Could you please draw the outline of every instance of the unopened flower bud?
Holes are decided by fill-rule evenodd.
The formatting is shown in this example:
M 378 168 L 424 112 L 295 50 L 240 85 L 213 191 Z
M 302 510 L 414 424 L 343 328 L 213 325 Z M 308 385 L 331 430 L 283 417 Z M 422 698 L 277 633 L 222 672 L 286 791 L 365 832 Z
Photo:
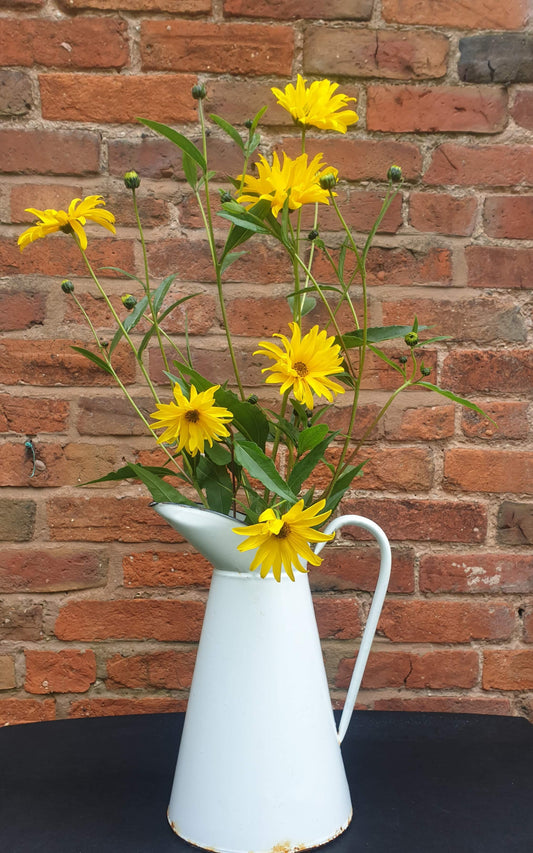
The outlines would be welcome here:
M 418 336 L 416 332 L 412 331 L 405 335 L 404 342 L 411 348 L 416 346 L 418 342 Z
M 205 86 L 201 83 L 195 84 L 192 88 L 192 97 L 196 100 L 202 100 L 206 97 L 207 93 Z
M 130 170 L 124 174 L 123 180 L 125 185 L 127 189 L 133 190 L 138 188 L 140 184 L 140 178 L 138 174 L 135 170 Z
M 315 228 L 308 233 L 308 237 L 306 238 L 310 241 L 314 241 L 319 235 L 319 233 Z
M 399 357 L 398 360 L 400 364 L 406 364 L 408 360 L 406 356 L 403 355 Z
M 251 119 L 247 119 L 244 123 L 244 125 L 249 131 L 252 127 L 252 125 L 253 123 Z
M 71 294 L 74 290 L 74 286 L 71 280 L 66 279 L 61 282 L 61 288 L 63 292 L 67 294 Z
M 430 375 L 431 371 L 431 368 L 423 366 L 420 369 L 421 374 L 426 377 Z
M 253 394 L 249 396 L 247 401 L 252 404 L 254 405 L 258 403 L 258 396 L 254 394 Z
M 230 192 L 226 190 L 220 190 L 220 199 L 222 203 L 226 203 L 232 201 L 232 196 Z
M 137 301 L 136 297 L 130 294 L 124 294 L 121 299 L 123 304 L 128 310 L 132 310 L 137 305 Z
M 391 165 L 387 173 L 388 180 L 392 183 L 399 183 L 403 180 L 402 170 L 400 166 L 396 165 Z
M 326 190 L 330 190 L 334 188 L 337 184 L 337 180 L 336 175 L 332 172 L 328 172 L 320 177 L 319 183 L 321 188 Z

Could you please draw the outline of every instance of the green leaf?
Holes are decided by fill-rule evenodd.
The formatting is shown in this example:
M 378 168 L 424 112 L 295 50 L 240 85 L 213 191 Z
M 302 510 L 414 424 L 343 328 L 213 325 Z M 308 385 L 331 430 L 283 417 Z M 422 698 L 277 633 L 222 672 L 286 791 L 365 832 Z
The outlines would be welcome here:
M 253 119 L 251 124 L 250 131 L 252 135 L 257 127 L 262 117 L 267 109 L 266 105 L 259 110 Z
M 144 288 L 144 283 L 139 277 L 124 270 L 120 268 L 113 266 L 104 266 L 99 268 L 101 270 L 111 270 L 120 273 L 130 279 L 135 280 Z
M 241 252 L 230 252 L 224 256 L 221 263 L 220 268 L 222 274 L 230 265 L 236 261 L 241 257 L 247 254 L 244 250 Z
M 128 463 L 137 478 L 146 485 L 154 500 L 158 502 L 165 502 L 184 503 L 188 505 L 196 505 L 192 501 L 187 498 L 172 486 L 143 466 L 132 463 Z
M 298 447 L 298 456 L 301 456 L 308 451 L 312 449 L 324 439 L 328 432 L 329 428 L 327 424 L 320 423 L 305 429 L 299 434 Z
M 348 466 L 345 472 L 339 477 L 334 486 L 334 490 L 327 499 L 325 509 L 334 512 L 346 492 L 349 488 L 353 480 L 357 476 L 361 476 L 362 470 L 367 460 L 355 466 Z
M 367 343 L 377 343 L 400 338 L 404 338 L 404 336 L 413 330 L 410 326 L 385 326 L 381 327 L 369 327 L 367 330 Z M 363 329 L 357 329 L 342 336 L 342 340 L 346 348 L 358 347 L 363 345 Z M 420 329 L 426 329 L 426 326 L 421 326 Z
M 84 483 L 83 485 L 90 485 L 104 482 L 119 481 L 130 479 L 138 479 L 138 475 L 133 470 L 130 463 L 101 477 Z M 177 471 L 168 469 L 162 466 L 142 466 L 144 470 L 149 472 L 159 477 L 173 476 L 180 477 Z
M 227 121 L 218 115 L 210 114 L 210 119 L 214 122 L 231 137 L 231 138 L 244 152 L 245 145 L 237 129 Z
M 214 383 L 211 382 L 197 372 L 188 364 L 177 361 L 173 361 L 174 366 L 183 374 L 190 377 L 191 382 L 199 393 L 207 390 L 212 387 Z
M 127 315 L 122 324 L 124 329 L 128 332 L 135 327 L 142 318 L 148 304 L 147 296 L 145 296 L 139 300 L 131 312 Z M 123 330 L 119 327 L 116 331 L 109 345 L 108 352 L 110 356 L 113 351 L 123 336 Z
M 497 423 L 482 409 L 472 402 L 455 394 L 451 391 L 445 390 L 431 383 L 419 380 L 412 384 L 417 387 L 420 386 L 437 393 L 447 398 L 460 405 L 476 412 L 486 419 L 495 424 Z
M 75 346 L 71 346 L 72 349 L 78 352 L 94 363 L 107 373 L 112 375 L 113 372 L 109 365 L 99 356 L 92 352 L 81 347 Z
M 387 356 L 382 350 L 377 347 L 369 346 L 370 351 L 372 352 L 391 367 L 398 372 L 404 377 L 405 373 L 402 367 Z
M 217 404 L 225 407 L 231 411 L 233 415 L 233 424 L 238 431 L 246 438 L 258 445 L 260 449 L 264 449 L 268 437 L 269 429 L 268 421 L 264 413 L 260 407 L 246 401 L 242 401 L 231 391 L 225 388 L 221 388 L 215 392 L 215 400 Z
M 205 450 L 205 455 L 216 465 L 221 466 L 225 466 L 231 463 L 232 459 L 231 454 L 225 445 L 218 441 L 215 441 L 212 446 L 206 445 Z
M 233 500 L 233 494 L 231 477 L 225 467 L 216 465 L 204 456 L 201 458 L 197 468 L 197 474 L 199 485 L 206 493 L 209 508 L 223 514 L 228 514 Z
M 272 226 L 269 215 L 271 208 L 269 200 L 261 200 L 252 206 L 248 211 L 241 205 L 234 201 L 225 203 L 223 207 L 233 214 L 240 216 L 244 213 L 248 217 L 260 224 L 266 218 L 272 230 Z M 239 225 L 234 224 L 230 230 L 221 257 L 221 261 L 229 253 L 238 246 L 250 239 L 254 232 Z M 277 230 L 279 230 L 279 226 L 274 219 Z
M 316 306 L 317 302 L 316 298 L 313 296 L 307 296 L 302 302 L 303 304 L 301 305 L 300 312 L 301 317 L 302 317 L 313 311 Z M 294 310 L 298 300 L 298 297 L 294 296 L 289 296 L 287 298 L 291 311 L 294 317 Z M 305 292 L 303 290 L 299 292 L 302 294 Z M 308 291 L 309 287 L 304 290 Z
M 235 457 L 238 463 L 247 470 L 251 477 L 259 480 L 265 487 L 293 505 L 297 501 L 297 497 L 287 485 L 281 477 L 271 459 L 260 450 L 255 443 L 246 441 L 240 441 L 235 443 Z
M 154 308 L 154 313 L 158 314 L 164 299 L 168 292 L 176 277 L 176 274 L 171 274 L 165 278 L 153 293 L 152 296 L 152 304 Z
M 188 154 L 200 167 L 204 174 L 207 169 L 206 161 L 201 153 L 192 142 L 180 133 L 164 124 L 146 119 L 142 118 L 137 118 L 141 123 L 168 139 L 184 152 Z
M 198 165 L 185 150 L 182 154 L 182 166 L 185 177 L 187 181 L 193 190 L 198 186 Z
M 288 484 L 293 491 L 298 493 L 304 482 L 312 473 L 317 465 L 321 460 L 326 449 L 338 433 L 338 431 L 330 434 L 325 438 L 296 463 L 288 479 Z
M 235 225 L 245 230 L 255 233 L 269 234 L 269 231 L 260 220 L 238 214 L 234 214 L 227 212 L 221 212 L 217 215 L 231 222 Z

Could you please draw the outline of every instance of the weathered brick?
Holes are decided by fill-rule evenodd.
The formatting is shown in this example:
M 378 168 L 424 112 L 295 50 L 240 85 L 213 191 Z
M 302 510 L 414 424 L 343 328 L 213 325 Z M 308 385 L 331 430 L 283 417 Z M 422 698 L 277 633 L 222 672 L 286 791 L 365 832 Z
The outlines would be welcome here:
M 514 545 L 533 544 L 533 504 L 508 501 L 504 501 L 499 508 L 497 520 L 497 538 L 500 543 L 508 545 Z
M 376 699 L 373 705 L 374 710 L 385 711 L 400 711 L 430 713 L 457 713 L 478 714 L 499 715 L 508 716 L 512 715 L 512 708 L 509 699 L 496 697 L 482 698 L 464 694 L 457 696 L 432 696 L 411 698 L 402 696 L 388 699 Z
M 143 69 L 153 71 L 204 71 L 256 76 L 271 73 L 285 75 L 291 75 L 294 49 L 294 33 L 290 27 L 258 24 L 241 24 L 162 20 L 146 20 L 141 23 L 141 59 Z
M 32 538 L 35 524 L 36 506 L 34 501 L 18 499 L 2 498 L 0 501 L 0 541 L 17 542 L 27 541 Z
M 453 284 L 452 263 L 452 255 L 449 249 L 440 247 L 418 248 L 396 247 L 389 248 L 376 246 L 370 249 L 367 258 L 367 285 L 372 286 L 381 286 L 440 285 Z M 323 257 L 319 255 L 314 266 L 314 271 L 322 282 L 334 282 L 329 262 Z
M 416 79 L 439 78 L 446 74 L 449 41 L 446 36 L 426 31 L 407 31 L 379 30 L 328 27 L 321 24 L 307 28 L 304 37 L 303 67 L 306 73 L 322 75 L 339 75 L 351 77 L 376 77 L 392 79 Z
M 9 655 L 0 655 L 0 690 L 8 690 L 16 687 L 15 665 L 14 658 Z
M 486 198 L 483 213 L 484 231 L 491 237 L 517 239 L 533 239 L 533 195 L 514 195 L 510 196 L 490 196 Z
M 473 0 L 466 6 L 459 0 L 434 0 L 430 3 L 419 0 L 384 0 L 382 10 L 385 21 L 416 25 L 421 24 L 466 29 L 491 29 L 495 30 L 518 29 L 526 23 L 528 11 L 527 0 L 510 0 L 503 6 L 499 0 Z
M 10 604 L 3 602 L 0 605 L 0 640 L 36 641 L 42 639 L 42 625 L 43 609 L 41 605 L 32 604 L 26 606 L 23 604 Z
M 475 502 L 422 500 L 399 497 L 394 499 L 376 499 L 370 498 L 342 501 L 342 512 L 349 514 L 359 514 L 372 519 L 382 527 L 389 539 L 403 541 L 472 542 L 482 542 L 486 536 L 487 520 L 485 507 Z M 343 535 L 350 538 L 368 538 L 368 535 L 359 534 L 355 536 L 352 528 L 346 528 Z
M 443 193 L 425 193 L 415 192 L 410 194 L 409 205 L 409 222 L 417 231 L 449 235 L 470 236 L 473 232 L 477 208 L 477 199 L 471 196 L 454 196 Z
M 472 438 L 478 438 L 487 440 L 510 439 L 526 439 L 529 433 L 528 414 L 528 404 L 524 402 L 506 401 L 497 401 L 473 400 L 492 420 L 485 418 L 473 410 L 461 409 L 461 427 L 465 436 Z
M 393 407 L 385 414 L 384 429 L 385 437 L 390 441 L 420 440 L 427 441 L 432 441 L 450 437 L 454 434 L 454 414 L 455 410 L 453 405 L 436 405 L 432 406 L 424 405 L 412 407 L 407 404 L 407 408 Z
M 170 713 L 180 713 L 186 710 L 187 703 L 185 699 L 159 698 L 123 698 L 105 697 L 79 700 L 72 702 L 69 709 L 69 718 L 75 718 L 147 714 Z
M 49 500 L 47 506 L 47 515 L 51 538 L 55 541 L 132 542 L 154 541 L 169 542 L 184 541 L 149 505 L 149 495 L 140 498 L 92 497 L 56 497 Z
M 520 126 L 529 129 L 533 129 L 533 91 L 530 89 L 519 89 L 516 93 L 514 101 L 511 110 L 511 114 L 515 122 Z
M 487 690 L 491 689 L 524 691 L 533 689 L 533 651 L 526 649 L 498 650 L 487 650 L 483 653 L 483 688 Z
M 41 210 L 49 208 L 66 210 L 71 200 L 84 195 L 82 184 L 71 184 L 49 183 L 36 185 L 32 182 L 23 184 L 16 184 L 10 187 L 10 202 L 11 222 L 16 223 L 27 224 L 30 218 L 26 210 L 31 207 Z
M 0 394 L 0 432 L 11 432 L 31 434 L 51 432 L 61 432 L 66 429 L 70 407 L 68 401 L 58 399 L 23 396 L 13 396 L 6 394 Z
M 224 15 L 229 16 L 247 16 L 274 19 L 304 19 L 367 20 L 372 16 L 373 0 L 333 0 L 325 6 L 322 0 L 285 0 L 281 3 L 272 4 L 271 0 L 224 0 Z
M 91 396 L 81 397 L 78 402 L 78 413 L 77 428 L 80 435 L 102 436 L 109 435 L 123 435 L 127 436 L 146 435 L 148 430 L 136 413 L 130 403 L 125 397 L 112 396 Z M 136 402 L 143 413 L 147 416 L 155 409 L 153 397 L 136 398 Z
M 533 82 L 533 38 L 525 33 L 499 33 L 470 36 L 459 40 L 459 52 L 458 73 L 461 80 L 465 82 L 484 83 L 502 83 L 508 85 L 512 83 Z
M 265 85 L 265 81 L 247 77 L 242 79 L 219 76 L 206 81 L 206 89 L 205 110 L 208 115 L 214 114 L 222 116 L 237 127 L 241 132 L 243 138 L 247 131 L 244 124 L 247 118 L 252 118 L 265 106 L 269 107 L 261 119 L 261 127 L 276 126 L 293 127 L 293 120 L 289 113 L 277 103 L 276 99 L 269 86 Z M 360 88 L 351 83 L 341 88 L 344 93 L 353 97 L 358 97 Z M 270 82 L 283 90 L 287 81 L 284 79 L 274 80 Z
M 431 456 L 427 449 L 418 447 L 398 448 L 400 447 L 384 448 L 366 447 L 364 453 L 365 464 L 362 475 L 362 479 L 358 482 L 363 489 L 371 489 L 414 492 L 427 492 L 432 485 L 433 477 L 433 465 Z M 310 480 L 316 488 L 326 488 L 331 478 L 331 472 L 325 466 L 316 468 Z M 340 449 L 327 456 L 329 462 L 335 461 L 340 453 Z
M 13 70 L 2 70 L 0 73 L 0 117 L 10 117 L 26 115 L 33 108 L 33 98 L 31 86 L 31 81 L 28 75 L 22 72 Z
M 374 592 L 376 585 L 380 561 L 378 547 L 359 544 L 346 547 L 342 545 L 328 546 L 322 553 L 323 561 L 320 566 L 309 566 L 311 587 L 315 591 L 343 590 L 365 591 Z M 409 593 L 414 591 L 414 556 L 411 549 L 395 547 L 393 552 L 391 576 L 388 589 L 392 593 Z
M 0 65 L 32 66 L 37 65 L 59 68 L 121 68 L 128 63 L 129 57 L 126 22 L 115 18 L 100 19 L 79 17 L 74 20 L 64 19 L 22 18 L 2 18 L 0 25 Z
M 490 395 L 500 393 L 530 396 L 533 386 L 533 353 L 523 350 L 508 349 L 504 351 L 486 350 L 464 350 L 451 353 L 445 358 L 441 377 L 441 386 L 461 394 L 486 393 Z
M 316 596 L 314 600 L 315 611 L 320 639 L 354 639 L 359 637 L 361 632 L 361 626 L 359 608 L 359 602 L 353 598 L 334 598 L 327 596 Z
M 465 255 L 467 263 L 467 285 L 475 287 L 531 289 L 533 285 L 531 274 L 531 264 L 533 256 L 533 249 L 519 249 L 497 246 L 470 245 L 465 248 Z
M 459 447 L 448 450 L 445 455 L 443 488 L 454 491 L 473 492 L 479 491 L 491 493 L 512 492 L 526 494 L 533 494 L 533 452 L 487 448 L 471 448 Z
M 378 633 L 395 642 L 467 643 L 472 640 L 499 639 L 509 639 L 515 627 L 515 615 L 511 607 L 504 603 L 496 602 L 492 604 L 477 602 L 430 600 L 390 600 L 385 602 L 378 626 Z
M 524 619 L 524 638 L 527 643 L 533 642 L 533 610 L 529 608 L 522 614 Z
M 67 340 L 31 340 L 5 339 L 0 344 L 0 380 L 6 384 L 30 384 L 39 386 L 74 385 L 86 385 L 95 386 L 108 385 L 114 382 L 113 378 L 81 354 L 70 349 L 72 342 Z M 133 381 L 135 373 L 134 358 L 129 350 L 117 348 L 114 367 L 126 384 Z
M 404 685 L 411 668 L 411 656 L 408 652 L 386 651 L 377 651 L 370 654 L 366 665 L 362 683 L 362 689 L 401 687 Z M 356 658 L 344 658 L 340 661 L 335 680 L 335 687 L 347 689 L 350 683 L 351 678 Z
M 4 548 L 0 558 L 0 591 L 9 593 L 18 592 L 54 592 L 97 587 L 105 585 L 108 559 L 105 553 L 90 551 L 81 551 L 66 547 L 44 548 L 32 550 Z
M 479 661 L 477 652 L 461 650 L 439 650 L 418 654 L 403 652 L 374 652 L 370 654 L 362 682 L 363 689 L 402 687 L 412 688 L 445 689 L 457 687 L 468 688 L 476 684 L 478 675 Z M 355 658 L 341 660 L 335 685 L 342 688 L 348 688 Z
M 533 557 L 508 553 L 481 553 L 477 551 L 473 553 L 441 553 L 422 555 L 420 563 L 420 587 L 422 591 L 434 593 L 482 593 L 501 594 L 528 593 L 533 592 Z
M 54 699 L 36 700 L 13 698 L 0 699 L 0 725 L 7 725 L 37 722 L 56 719 L 55 707 Z
M 165 178 L 174 177 L 183 178 L 182 155 L 178 147 L 167 140 L 154 135 L 145 135 L 140 139 L 112 139 L 108 145 L 110 174 L 121 176 L 133 166 L 142 178 Z M 210 135 L 207 142 L 207 157 L 209 166 L 219 178 L 225 180 L 228 174 L 238 175 L 242 170 L 242 154 L 236 145 Z M 199 139 L 190 139 L 197 142 Z
M 196 656 L 196 651 L 188 651 L 170 650 L 143 654 L 126 656 L 117 654 L 107 660 L 107 672 L 106 687 L 110 690 L 123 688 L 142 689 L 160 688 L 181 690 L 190 688 Z
M 93 650 L 85 650 L 66 649 L 58 651 L 50 651 L 26 650 L 25 654 L 26 664 L 26 671 L 25 688 L 28 693 L 37 694 L 57 693 L 86 692 L 94 682 L 96 678 L 96 659 Z
M 532 147 L 528 145 L 488 145 L 468 146 L 449 142 L 442 144 L 434 151 L 430 165 L 424 175 L 424 180 L 427 184 L 469 186 L 498 186 L 529 185 L 533 184 L 533 166 Z
M 1 4 L 3 8 L 4 7 L 15 9 L 26 9 L 26 8 L 34 10 L 43 6 L 44 4 L 44 0 L 2 0 Z
M 0 331 L 11 331 L 30 328 L 34 325 L 44 323 L 46 306 L 44 294 L 29 290 L 11 289 L 0 289 Z
M 390 132 L 452 132 L 497 133 L 505 127 L 507 120 L 507 95 L 504 89 L 485 89 L 473 86 L 464 88 L 443 86 L 434 89 L 416 86 L 396 86 L 376 84 L 368 86 L 366 123 L 368 130 Z
M 33 274 L 55 276 L 63 278 L 68 274 L 72 277 L 87 275 L 87 269 L 80 252 L 73 240 L 60 233 L 51 235 L 46 239 L 42 239 L 28 247 L 21 253 L 15 239 L 0 238 L 0 275 L 10 276 L 14 274 Z M 134 265 L 133 258 L 133 241 L 112 238 L 92 238 L 99 227 L 94 225 L 87 228 L 89 243 L 88 256 L 93 267 L 112 266 L 124 269 L 132 269 Z M 107 275 L 117 278 L 118 274 L 111 271 Z
M 209 587 L 212 570 L 212 565 L 197 552 L 187 551 L 160 552 L 145 551 L 124 556 L 123 561 L 124 586 L 129 587 L 160 587 L 171 588 L 187 586 Z
M 161 641 L 198 641 L 204 612 L 204 604 L 198 600 L 181 598 L 175 601 L 149 599 L 94 601 L 87 600 L 67 603 L 60 611 L 54 627 L 55 634 L 59 639 L 66 640 L 145 639 L 153 639 Z
M 196 110 L 189 92 L 197 79 L 189 75 L 123 75 L 113 76 L 93 74 L 74 75 L 66 73 L 39 74 L 42 115 L 48 120 L 117 123 L 135 123 L 141 112 L 145 118 L 166 122 L 195 122 Z
M 390 164 L 400 164 L 405 179 L 409 180 L 419 177 L 421 170 L 421 153 L 417 145 L 386 139 L 361 140 L 351 135 L 343 137 L 330 137 L 318 140 L 309 137 L 306 142 L 306 149 L 310 157 L 323 152 L 323 161 L 339 170 L 339 178 L 348 181 L 373 180 L 385 181 Z M 301 143 L 295 136 L 282 139 L 276 147 L 278 154 L 284 150 L 293 158 L 301 153 Z
M 82 176 L 98 174 L 99 166 L 100 140 L 95 132 L 47 130 L 2 129 L 0 133 L 0 172 L 20 174 L 82 175 Z

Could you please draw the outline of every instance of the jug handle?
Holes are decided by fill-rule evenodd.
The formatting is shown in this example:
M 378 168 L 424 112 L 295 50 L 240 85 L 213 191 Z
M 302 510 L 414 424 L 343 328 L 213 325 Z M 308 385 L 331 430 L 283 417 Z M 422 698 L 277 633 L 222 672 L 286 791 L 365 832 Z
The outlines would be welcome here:
M 378 579 L 351 679 L 339 725 L 338 734 L 339 744 L 343 740 L 351 718 L 381 611 L 389 582 L 391 569 L 391 551 L 389 542 L 383 530 L 374 522 L 361 516 L 353 515 L 346 515 L 335 519 L 326 526 L 324 533 L 329 534 L 346 525 L 351 525 L 363 528 L 374 536 L 378 543 L 380 550 L 381 561 Z M 317 544 L 314 552 L 318 555 L 327 543 L 322 542 Z

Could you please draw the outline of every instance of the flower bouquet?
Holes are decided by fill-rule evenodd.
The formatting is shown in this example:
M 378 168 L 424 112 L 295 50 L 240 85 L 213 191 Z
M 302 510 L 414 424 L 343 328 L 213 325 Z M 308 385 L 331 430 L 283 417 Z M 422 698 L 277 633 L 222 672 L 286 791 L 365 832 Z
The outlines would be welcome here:
M 141 178 L 132 170 L 123 179 L 131 193 L 145 263 L 141 277 L 119 269 L 138 289 L 137 295 L 123 295 L 124 315 L 115 309 L 87 254 L 86 222 L 93 222 L 115 233 L 115 218 L 99 194 L 73 200 L 66 211 L 28 209 L 38 220 L 18 238 L 21 251 L 35 240 L 61 230 L 77 243 L 88 271 L 117 325 L 112 341 L 103 343 L 69 279 L 61 285 L 81 312 L 94 339 L 94 348 L 74 347 L 114 379 L 165 455 L 162 465 L 143 465 L 131 462 L 94 482 L 136 478 L 144 483 L 156 501 L 201 505 L 215 511 L 244 519 L 234 529 L 241 536 L 240 551 L 256 550 L 249 569 L 280 579 L 282 571 L 294 580 L 293 570 L 306 571 L 305 561 L 317 566 L 321 561 L 309 545 L 333 538 L 319 531 L 364 469 L 364 444 L 400 392 L 415 387 L 432 391 L 479 412 L 478 407 L 429 381 L 430 369 L 424 365 L 421 347 L 444 337 L 418 337 L 423 330 L 415 317 L 411 326 L 369 326 L 366 260 L 375 234 L 403 183 L 401 167 L 390 165 L 382 207 L 368 235 L 360 246 L 344 219 L 336 193 L 343 180 L 334 166 L 324 162 L 322 153 L 310 158 L 305 148 L 309 128 L 343 133 L 359 119 L 347 96 L 337 92 L 338 85 L 326 79 L 309 84 L 299 75 L 296 84 L 271 89 L 279 104 L 289 112 L 301 133 L 300 155 L 257 153 L 262 143 L 258 128 L 266 107 L 239 129 L 218 115 L 204 116 L 205 86 L 194 85 L 191 96 L 197 100 L 201 138 L 200 147 L 167 125 L 143 119 L 139 121 L 176 145 L 182 152 L 183 172 L 198 205 L 208 243 L 225 337 L 233 374 L 210 381 L 195 368 L 188 334 L 180 343 L 165 330 L 165 319 L 195 293 L 172 299 L 173 274 L 153 286 L 136 198 Z M 293 319 L 288 328 L 258 342 L 254 353 L 263 361 L 264 393 L 250 394 L 240 374 L 225 305 L 224 281 L 229 269 L 258 238 L 282 246 L 292 282 L 287 297 Z M 381 360 L 397 377 L 397 385 L 366 429 L 356 429 L 361 388 L 369 354 Z M 208 121 L 227 134 L 243 155 L 242 173 L 228 179 L 228 189 L 215 190 L 207 154 Z M 130 393 L 116 366 L 116 345 L 124 342 L 132 351 L 154 404 L 149 415 Z M 319 213 L 326 205 L 333 209 L 344 237 L 331 246 L 322 236 Z M 148 370 L 146 356 L 154 342 L 158 347 L 170 389 L 163 394 Z M 349 397 L 349 412 L 345 429 L 333 428 L 329 414 L 340 394 Z M 404 354 L 394 358 L 384 350 L 384 342 L 403 341 Z M 315 271 L 317 258 L 331 269 L 327 284 L 321 283 Z M 318 467 L 328 474 L 319 494 L 312 475 Z M 279 391 L 279 405 L 272 404 L 268 395 L 271 385 Z M 313 311 L 326 318 L 322 325 L 313 321 Z

